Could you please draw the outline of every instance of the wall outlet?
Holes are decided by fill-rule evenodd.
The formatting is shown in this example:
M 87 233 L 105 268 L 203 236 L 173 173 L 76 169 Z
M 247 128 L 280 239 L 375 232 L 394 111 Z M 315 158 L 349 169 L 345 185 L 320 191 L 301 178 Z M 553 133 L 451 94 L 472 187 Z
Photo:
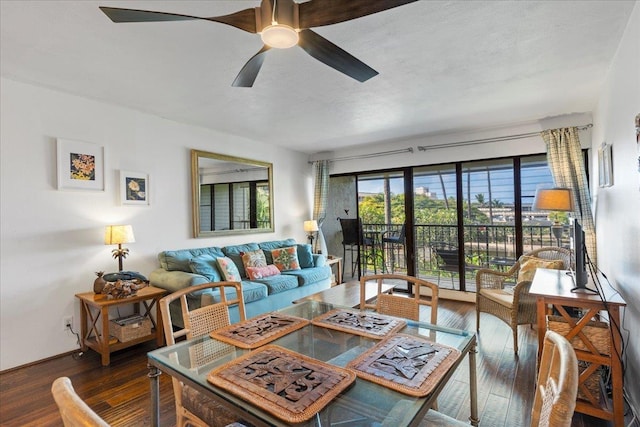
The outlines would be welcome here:
M 73 316 L 67 316 L 63 317 L 63 329 L 64 331 L 71 330 L 71 329 L 73 325 Z

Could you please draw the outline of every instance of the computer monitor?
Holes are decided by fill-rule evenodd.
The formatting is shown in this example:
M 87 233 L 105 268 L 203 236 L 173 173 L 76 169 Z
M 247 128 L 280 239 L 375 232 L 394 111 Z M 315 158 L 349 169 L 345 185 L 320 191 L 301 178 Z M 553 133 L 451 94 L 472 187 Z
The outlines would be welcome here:
M 586 250 L 585 243 L 585 237 L 584 232 L 578 220 L 574 218 L 571 222 L 571 248 L 575 257 L 575 266 L 571 269 L 576 289 L 587 289 L 588 275 L 587 273 L 585 251 Z

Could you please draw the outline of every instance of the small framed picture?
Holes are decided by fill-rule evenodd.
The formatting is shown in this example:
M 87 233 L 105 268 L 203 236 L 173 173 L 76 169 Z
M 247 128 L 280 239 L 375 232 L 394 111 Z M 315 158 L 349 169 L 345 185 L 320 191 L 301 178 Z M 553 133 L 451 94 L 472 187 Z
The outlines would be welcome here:
M 149 175 L 144 173 L 120 170 L 120 183 L 121 203 L 129 205 L 149 205 Z
M 59 190 L 79 190 L 104 191 L 104 147 L 85 142 L 57 138 L 57 186 Z
M 612 146 L 609 144 L 603 143 L 598 151 L 599 179 L 599 187 L 609 187 L 613 185 L 612 157 Z

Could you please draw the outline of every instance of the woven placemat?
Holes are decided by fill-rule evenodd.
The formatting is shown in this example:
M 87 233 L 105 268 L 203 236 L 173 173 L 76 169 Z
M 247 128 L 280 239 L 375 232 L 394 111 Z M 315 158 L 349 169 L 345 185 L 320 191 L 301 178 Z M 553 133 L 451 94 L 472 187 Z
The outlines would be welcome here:
M 210 336 L 215 339 L 229 343 L 241 348 L 249 349 L 256 348 L 303 327 L 309 324 L 309 320 L 280 313 L 269 313 L 234 324 L 225 327 L 211 333 Z
M 355 381 L 356 376 L 354 372 L 348 369 L 333 366 L 275 345 L 266 345 L 234 360 L 211 371 L 207 378 L 210 383 L 222 388 L 269 413 L 289 423 L 298 423 L 306 421 L 311 418 L 346 388 Z
M 366 312 L 354 310 L 340 309 L 334 309 L 313 319 L 312 322 L 315 325 L 350 333 L 364 336 L 376 339 L 381 339 L 388 335 L 401 329 L 406 325 L 405 321 L 389 316 L 382 315 L 374 312 Z
M 383 340 L 361 355 L 347 364 L 347 368 L 355 369 L 357 376 L 411 396 L 422 397 L 427 395 L 431 392 L 457 359 L 461 357 L 461 352 L 456 349 L 429 341 L 423 338 L 402 334 L 396 334 Z

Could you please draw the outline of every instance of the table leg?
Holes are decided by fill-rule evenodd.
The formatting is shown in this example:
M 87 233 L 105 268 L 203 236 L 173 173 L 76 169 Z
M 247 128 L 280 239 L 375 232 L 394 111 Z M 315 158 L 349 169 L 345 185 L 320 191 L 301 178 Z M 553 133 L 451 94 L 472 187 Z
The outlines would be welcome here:
M 477 395 L 477 371 L 476 360 L 477 348 L 475 342 L 469 352 L 469 365 L 470 385 L 470 403 L 471 415 L 469 419 L 472 425 L 477 427 L 479 424 L 478 408 Z
M 619 307 L 615 305 L 611 305 L 608 309 L 610 315 L 612 343 L 612 353 L 610 357 L 611 362 L 612 382 L 613 417 L 614 425 L 619 426 L 624 426 L 624 411 L 623 378 L 622 365 L 620 356 L 622 355 L 621 338 L 619 327 L 620 327 L 620 320 Z
M 88 331 L 87 325 L 88 319 L 87 320 L 88 312 L 88 308 L 85 302 L 81 299 L 81 338 L 80 342 L 82 351 L 85 352 L 88 350 L 88 346 L 86 344 L 87 335 Z
M 101 361 L 103 366 L 108 366 L 110 363 L 110 355 L 109 342 L 110 338 L 109 327 L 109 310 L 108 306 L 103 306 L 100 311 L 101 311 L 102 321 L 102 328 L 100 336 L 99 347 L 101 350 Z M 97 335 L 95 339 L 98 339 Z
M 151 425 L 155 427 L 159 427 L 159 377 L 161 374 L 160 370 L 154 366 L 147 364 L 148 369 L 149 371 L 148 376 L 150 380 L 151 404 Z

